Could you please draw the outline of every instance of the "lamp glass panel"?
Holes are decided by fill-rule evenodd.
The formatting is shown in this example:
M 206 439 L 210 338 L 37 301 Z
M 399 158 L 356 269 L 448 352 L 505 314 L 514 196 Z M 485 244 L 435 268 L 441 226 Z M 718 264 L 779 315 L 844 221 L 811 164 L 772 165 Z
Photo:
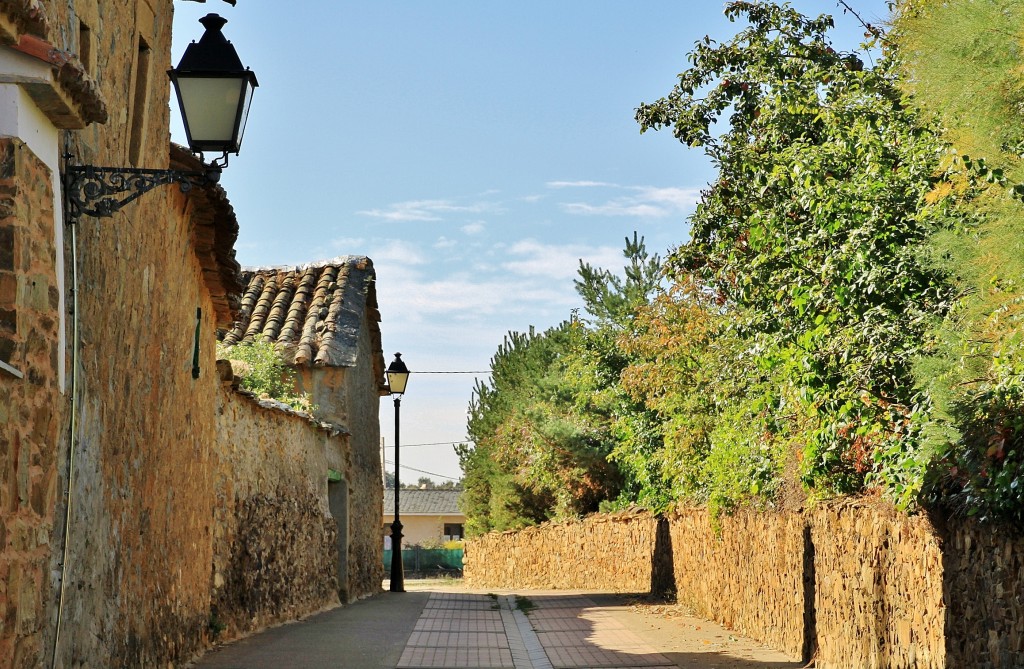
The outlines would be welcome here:
M 182 112 L 186 120 L 190 141 L 194 143 L 211 142 L 223 142 L 226 150 L 234 150 L 236 132 L 240 100 L 242 89 L 246 82 L 241 78 L 203 77 L 194 78 L 179 76 L 177 81 L 183 108 Z
M 403 394 L 406 388 L 409 375 L 409 372 L 389 372 L 387 374 L 390 390 L 392 394 Z
M 246 88 L 244 95 L 244 100 L 236 144 L 236 148 L 240 146 L 243 139 L 250 107 L 255 87 L 249 84 L 248 80 L 243 80 L 243 84 Z

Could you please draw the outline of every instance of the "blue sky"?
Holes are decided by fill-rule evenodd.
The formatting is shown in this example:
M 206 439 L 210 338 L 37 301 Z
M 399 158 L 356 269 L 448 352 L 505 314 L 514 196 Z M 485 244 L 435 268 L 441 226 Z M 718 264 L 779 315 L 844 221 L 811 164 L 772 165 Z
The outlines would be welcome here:
M 377 270 L 385 360 L 399 350 L 413 372 L 486 370 L 506 331 L 555 326 L 581 304 L 572 287 L 579 259 L 610 269 L 621 268 L 623 239 L 638 231 L 652 252 L 663 253 L 687 239 L 686 219 L 714 172 L 702 153 L 680 145 L 668 132 L 640 134 L 633 117 L 635 107 L 669 93 L 692 45 L 705 35 L 725 40 L 739 28 L 725 19 L 718 0 L 626 2 L 621 0 L 388 2 L 325 0 L 279 3 L 240 0 L 236 6 L 211 0 L 176 3 L 174 64 L 188 42 L 203 33 L 197 19 L 211 11 L 228 18 L 224 33 L 260 79 L 240 156 L 233 156 L 222 180 L 239 219 L 238 260 L 244 265 L 289 265 L 351 254 L 370 256 Z M 414 374 L 402 403 L 402 481 L 415 480 L 423 470 L 437 479 L 461 476 L 451 444 L 463 438 L 474 374 Z M 806 14 L 831 13 L 836 19 L 835 45 L 848 49 L 859 43 L 864 29 L 830 0 L 802 0 L 791 4 Z M 393 458 L 393 408 L 389 398 L 381 399 L 381 423 L 389 463 Z M 850 4 L 869 22 L 888 16 L 884 0 L 851 0 Z M 178 111 L 172 110 L 174 138 L 183 143 Z

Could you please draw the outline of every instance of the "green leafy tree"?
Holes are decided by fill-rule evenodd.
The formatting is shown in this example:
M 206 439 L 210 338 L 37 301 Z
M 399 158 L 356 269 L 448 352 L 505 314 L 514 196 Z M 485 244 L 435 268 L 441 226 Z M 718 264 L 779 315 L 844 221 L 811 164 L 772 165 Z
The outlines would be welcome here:
M 661 257 L 648 254 L 644 240 L 634 232 L 632 240 L 626 237 L 623 254 L 628 263 L 624 268 L 624 279 L 607 269 L 597 268 L 580 260 L 578 278 L 574 282 L 576 290 L 584 302 L 586 312 L 599 324 L 622 328 L 628 326 L 639 308 L 646 305 L 658 289 L 663 272 Z
M 622 336 L 635 330 L 637 317 L 660 292 L 663 274 L 661 257 L 648 253 L 644 240 L 634 232 L 632 239 L 626 237 L 623 252 L 626 263 L 621 277 L 605 268 L 597 268 L 581 261 L 575 286 L 584 303 L 585 317 L 574 322 L 572 345 L 566 357 L 567 383 L 577 412 L 590 416 L 593 423 L 599 426 L 609 442 L 608 459 L 616 467 L 621 478 L 621 487 L 617 498 L 605 500 L 601 508 L 610 509 L 641 505 L 660 511 L 672 504 L 666 489 L 649 485 L 657 465 L 647 456 L 662 449 L 662 437 L 657 416 L 636 396 L 628 392 L 621 383 L 622 374 L 634 360 L 630 350 L 621 343 Z
M 462 501 L 471 532 L 513 528 L 553 518 L 569 517 L 595 510 L 616 486 L 617 473 L 606 461 L 608 442 L 587 416 L 573 411 L 572 398 L 565 385 L 564 357 L 570 342 L 572 324 L 565 323 L 541 333 L 510 333 L 492 360 L 492 375 L 489 383 L 478 382 L 470 407 L 467 431 L 475 446 L 459 448 L 467 492 Z
M 618 433 L 633 416 L 647 410 L 617 387 L 620 374 L 627 364 L 615 341 L 656 288 L 660 278 L 660 258 L 649 255 L 641 238 L 635 237 L 627 239 L 624 254 L 627 260 L 624 278 L 581 261 L 576 286 L 591 320 L 576 318 L 541 333 L 510 333 L 492 360 L 490 382 L 476 384 L 467 427 L 475 445 L 459 447 L 467 491 L 462 500 L 470 533 L 513 528 L 554 518 L 570 517 L 598 510 L 604 502 L 618 498 L 623 483 L 618 467 L 610 459 Z
M 927 242 L 937 231 L 954 227 L 948 201 L 930 196 L 953 178 L 957 166 L 946 145 L 902 96 L 895 59 L 885 56 L 877 66 L 868 68 L 857 54 L 834 51 L 827 37 L 832 17 L 807 18 L 784 4 L 739 1 L 726 4 L 726 16 L 748 23 L 733 39 L 720 44 L 706 37 L 690 54 L 691 64 L 668 97 L 639 107 L 636 116 L 643 131 L 668 127 L 683 144 L 703 148 L 720 170 L 691 219 L 692 239 L 672 253 L 667 269 L 678 281 L 691 281 L 730 318 L 729 332 L 740 342 L 745 401 L 730 405 L 740 425 L 758 427 L 744 438 L 749 446 L 776 453 L 781 445 L 804 444 L 795 454 L 804 483 L 819 494 L 854 492 L 876 482 L 902 505 L 914 503 L 930 454 L 922 451 L 920 431 L 930 411 L 930 400 L 914 386 L 913 364 L 928 348 L 926 333 L 948 312 L 953 300 L 953 285 L 939 264 L 927 254 Z M 766 404 L 753 390 L 775 388 Z

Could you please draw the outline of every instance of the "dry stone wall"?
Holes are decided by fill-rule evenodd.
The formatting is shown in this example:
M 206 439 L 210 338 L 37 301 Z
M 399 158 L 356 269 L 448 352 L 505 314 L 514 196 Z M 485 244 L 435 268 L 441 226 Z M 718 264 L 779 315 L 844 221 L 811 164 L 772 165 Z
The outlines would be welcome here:
M 468 584 L 475 588 L 495 588 L 592 589 L 613 592 L 648 593 L 651 589 L 654 570 L 653 552 L 658 526 L 657 518 L 645 513 L 624 513 L 611 515 L 594 515 L 579 521 L 545 524 L 520 531 L 490 534 L 468 541 L 464 556 L 464 576 Z
M 802 513 L 762 514 L 744 511 L 712 525 L 705 509 L 685 509 L 660 522 L 645 514 L 597 517 L 470 539 L 466 549 L 465 577 L 471 586 L 508 589 L 532 587 L 644 592 L 643 583 L 661 584 L 661 573 L 669 571 L 678 599 L 698 613 L 806 661 L 813 656 L 819 668 L 921 669 L 975 667 L 990 668 L 1024 667 L 1024 538 L 1019 529 L 959 521 L 935 524 L 929 517 L 900 514 L 882 505 L 848 502 L 822 505 Z
M 669 520 L 677 599 L 699 614 L 797 657 L 807 656 L 813 637 L 808 634 L 807 612 L 810 583 L 805 579 L 807 542 L 803 518 L 795 513 L 772 515 L 742 512 L 720 519 L 720 527 L 714 527 L 705 509 L 688 509 L 673 515 Z
M 851 667 L 877 668 L 892 667 L 936 668 L 945 666 L 944 633 L 946 612 L 943 597 L 943 559 L 939 536 L 927 518 L 922 516 L 909 517 L 878 505 L 866 506 L 845 504 L 825 506 L 810 513 L 808 517 L 812 538 L 815 577 L 814 604 L 819 666 L 825 669 Z
M 989 669 L 1024 666 L 1024 538 L 1019 529 L 985 527 L 975 521 L 951 521 L 946 531 L 943 555 L 945 599 L 947 624 L 946 637 L 947 666 Z

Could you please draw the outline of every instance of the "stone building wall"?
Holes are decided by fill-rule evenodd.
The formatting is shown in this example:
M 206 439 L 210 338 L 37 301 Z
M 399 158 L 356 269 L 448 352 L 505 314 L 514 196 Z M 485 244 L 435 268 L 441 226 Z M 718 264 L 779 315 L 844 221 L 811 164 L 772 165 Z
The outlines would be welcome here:
M 67 591 L 61 646 L 63 657 L 73 666 L 145 666 L 163 664 L 193 653 L 202 647 L 210 613 L 209 579 L 212 560 L 213 469 L 217 437 L 215 413 L 220 384 L 215 369 L 213 303 L 199 279 L 201 269 L 189 245 L 189 220 L 145 214 L 149 203 L 180 212 L 160 194 L 114 221 L 86 219 L 79 223 L 81 358 L 76 461 Z M 197 309 L 201 310 L 199 379 L 193 379 L 192 365 Z
M 48 593 L 48 571 L 57 487 L 57 463 L 60 396 L 57 375 L 57 358 L 61 353 L 58 336 L 56 262 L 53 229 L 53 198 L 50 172 L 25 144 L 14 138 L 0 138 L 0 358 L 23 376 L 0 368 L 0 573 L 0 659 L 0 666 L 34 667 L 47 620 L 42 609 Z
M 335 464 L 348 461 L 346 438 L 316 427 L 299 415 L 260 405 L 255 399 L 226 390 L 219 397 L 214 492 L 217 501 L 212 521 L 213 551 L 211 624 L 224 640 L 275 623 L 295 618 L 338 603 L 336 525 L 327 503 L 329 451 Z
M 0 137 L 0 357 L 25 373 L 23 378 L 0 371 L 0 668 L 49 666 L 55 645 L 58 667 L 171 666 L 189 659 L 209 643 L 222 602 L 224 611 L 256 611 L 256 623 L 270 619 L 269 605 L 283 603 L 276 620 L 329 603 L 336 586 L 315 561 L 330 551 L 337 524 L 326 521 L 326 471 L 320 471 L 312 488 L 307 469 L 290 469 L 272 477 L 257 466 L 227 487 L 225 467 L 247 461 L 237 440 L 225 451 L 217 412 L 226 407 L 215 360 L 215 331 L 230 321 L 229 287 L 238 268 L 230 248 L 237 225 L 223 192 L 200 188 L 185 196 L 172 186 L 155 189 L 110 218 L 81 217 L 75 225 L 76 246 L 66 234 L 63 249 L 55 244 L 54 196 L 48 171 L 19 141 Z M 24 9 L 36 45 L 82 55 L 82 62 L 59 72 L 110 109 L 106 122 L 60 133 L 60 151 L 72 154 L 71 162 L 101 166 L 164 168 L 169 167 L 169 84 L 172 0 L 46 0 L 1 4 L 4 50 L 11 43 L 8 12 Z M 67 314 L 64 336 L 71 343 L 77 319 L 80 354 L 61 346 L 59 266 L 63 263 L 70 297 L 72 266 L 77 265 L 77 314 Z M 372 495 L 361 488 L 369 478 L 336 443 L 328 465 L 344 468 L 363 505 L 380 505 L 379 463 Z M 301 443 L 332 441 L 310 425 L 262 417 L 274 425 L 261 441 L 294 437 Z M 359 596 L 380 589 L 365 574 L 379 574 L 379 546 L 350 590 Z M 379 508 L 368 530 L 348 524 L 354 543 L 369 546 L 379 538 Z M 76 392 L 62 395 L 57 372 L 62 361 L 77 380 Z M 295 565 L 295 543 L 321 551 L 307 564 Z M 70 532 L 64 533 L 64 488 L 70 488 Z M 74 477 L 69 483 L 68 448 L 74 443 Z M 245 538 L 232 551 L 223 538 Z M 198 375 L 191 361 L 198 343 Z M 60 549 L 67 540 L 66 564 Z
M 358 341 L 357 366 L 347 370 L 345 377 L 346 393 L 350 400 L 348 404 L 348 429 L 350 433 L 351 465 L 348 475 L 350 518 L 359 519 L 359 525 L 350 524 L 349 549 L 349 600 L 361 598 L 379 591 L 384 574 L 383 559 L 382 504 L 383 475 L 380 454 L 379 392 L 380 376 L 373 362 L 381 357 L 379 335 L 371 336 L 368 321 L 364 318 L 361 324 Z
M 703 509 L 683 510 L 667 519 L 669 540 L 650 516 L 589 517 L 580 522 L 555 524 L 470 539 L 466 548 L 465 577 L 474 588 L 579 588 L 617 591 L 639 589 L 646 573 L 656 585 L 662 570 L 671 572 L 678 599 L 698 613 L 806 661 L 813 656 L 818 667 L 916 668 L 965 667 L 1024 667 L 1024 538 L 1019 529 L 954 520 L 937 526 L 926 516 L 905 516 L 881 505 L 846 502 L 822 505 L 804 513 L 771 514 L 743 513 L 721 519 L 720 528 L 713 527 Z
M 201 649 L 209 617 L 212 498 L 211 450 L 216 438 L 214 415 L 219 382 L 214 371 L 214 309 L 192 242 L 192 223 L 186 199 L 174 189 L 162 187 L 107 220 L 84 217 L 77 222 L 78 308 L 81 348 L 78 361 L 76 468 L 71 488 L 72 510 L 58 658 L 63 666 L 127 666 L 164 665 Z M 81 36 L 90 38 L 90 69 L 111 109 L 108 123 L 65 134 L 66 147 L 76 162 L 98 165 L 168 167 L 169 109 L 165 72 L 170 66 L 171 0 L 43 2 L 52 22 L 48 38 L 55 47 L 82 54 Z M 48 600 L 47 637 L 39 653 L 49 660 L 60 582 L 54 579 Z M 201 309 L 201 376 L 194 380 L 191 372 L 197 309 Z M 53 573 L 59 573 L 59 552 L 51 556 Z M 68 268 L 75 249 L 65 249 Z M 64 537 L 59 530 L 53 539 L 56 547 Z M 62 423 L 67 428 L 70 414 L 65 410 Z

